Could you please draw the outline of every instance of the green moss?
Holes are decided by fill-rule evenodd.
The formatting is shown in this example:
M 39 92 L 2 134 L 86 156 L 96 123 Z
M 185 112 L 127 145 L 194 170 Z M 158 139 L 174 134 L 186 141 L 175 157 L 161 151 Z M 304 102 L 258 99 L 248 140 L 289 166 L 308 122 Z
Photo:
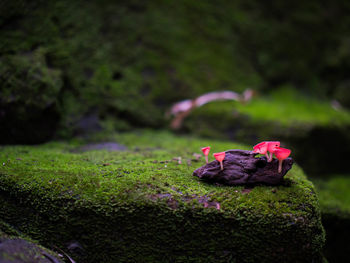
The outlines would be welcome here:
M 193 153 L 199 153 L 202 146 L 211 145 L 214 152 L 235 148 L 247 148 L 241 145 L 221 141 L 199 140 L 195 138 L 174 136 L 166 132 L 139 131 L 135 133 L 112 135 L 108 138 L 128 146 L 129 150 L 120 152 L 92 151 L 81 153 L 72 152 L 82 141 L 67 143 L 51 143 L 36 147 L 19 146 L 2 148 L 0 160 L 3 165 L 0 169 L 1 206 L 5 208 L 0 212 L 0 216 L 31 236 L 47 243 L 62 244 L 70 240 L 78 240 L 89 254 L 84 257 L 89 262 L 171 262 L 257 262 L 302 262 L 319 261 L 324 238 L 317 199 L 312 183 L 307 181 L 302 171 L 296 165 L 287 175 L 286 184 L 278 187 L 258 186 L 245 193 L 242 187 L 229 187 L 207 184 L 192 176 L 193 170 L 203 164 L 203 160 L 196 162 Z M 204 208 L 204 202 L 220 204 L 220 210 L 210 206 Z M 182 164 L 172 158 L 180 156 Z M 23 217 L 18 217 L 19 210 Z
M 330 213 L 335 214 L 340 217 L 344 216 L 345 217 L 350 219 L 350 195 L 349 191 L 350 183 L 350 177 L 342 175 L 334 175 L 326 179 L 312 179 L 315 185 L 318 192 L 320 203 L 321 208 L 324 213 Z
M 57 101 L 58 94 L 63 85 L 59 70 L 51 69 L 47 66 L 44 55 L 46 51 L 38 49 L 33 52 L 29 52 L 25 55 L 11 55 L 4 57 L 0 62 L 0 73 L 2 77 L 6 78 L 5 82 L 2 86 L 2 102 L 7 103 L 17 103 L 22 104 L 25 106 L 33 106 L 44 109 L 50 105 L 56 103 Z
M 18 237 L 22 235 L 17 231 L 10 225 L 1 220 L 0 221 L 0 237 L 4 237 L 7 238 L 11 236 L 13 237 L 16 236 Z
M 173 102 L 214 90 L 218 87 L 233 87 L 240 92 L 246 86 L 257 86 L 261 81 L 251 65 L 238 52 L 239 46 L 232 42 L 231 23 L 223 23 L 216 18 L 231 15 L 229 11 L 222 12 L 221 6 L 207 2 L 191 3 L 184 1 L 175 4 L 170 1 L 156 1 L 144 3 L 133 1 L 121 1 L 117 4 L 113 1 L 73 1 L 62 0 L 53 2 L 32 1 L 28 3 L 22 1 L 18 4 L 7 3 L 1 10 L 7 10 L 0 18 L 2 44 L 0 48 L 0 75 L 9 80 L 6 86 L 8 97 L 17 96 L 23 102 L 31 101 L 31 96 L 35 96 L 36 92 L 30 93 L 29 97 L 22 93 L 33 89 L 37 91 L 42 83 L 49 85 L 46 71 L 59 73 L 57 83 L 64 83 L 64 88 L 54 96 L 59 116 L 56 122 L 59 127 L 58 133 L 62 136 L 68 136 L 80 129 L 79 121 L 93 114 L 97 117 L 98 124 L 103 125 L 111 119 L 114 121 L 113 129 L 126 129 L 130 126 L 148 126 L 157 127 L 165 125 L 164 113 Z M 20 69 L 35 68 L 27 65 L 29 61 L 27 57 L 40 50 L 45 60 L 43 74 L 31 74 L 32 70 L 27 70 L 23 73 Z M 0 102 L 7 113 L 8 100 Z M 16 57 L 15 68 L 8 57 Z M 57 90 L 57 85 L 52 89 L 52 93 Z M 18 134 L 12 134 L 13 139 L 17 138 Z M 232 4 L 231 8 L 235 10 L 236 5 Z M 226 39 L 225 43 L 217 39 Z
M 53 69 L 48 66 L 45 57 L 46 50 L 40 48 L 33 51 L 29 51 L 24 54 L 8 55 L 2 56 L 0 60 L 0 75 L 3 79 L 1 87 L 0 109 L 2 113 L 2 117 L 0 121 L 0 125 L 3 131 L 7 130 L 9 132 L 0 132 L 0 143 L 12 143 L 16 142 L 23 143 L 42 142 L 53 136 L 54 130 L 57 126 L 57 122 L 59 118 L 58 97 L 63 85 L 63 81 L 61 77 L 61 71 L 57 69 Z
M 5 126 L 10 120 L 17 121 L 19 127 L 28 127 L 21 135 L 20 129 L 6 129 L 10 135 L 4 142 L 8 143 L 11 138 L 13 143 L 42 142 L 56 135 L 67 137 L 82 131 L 81 122 L 92 115 L 96 117 L 96 126 L 107 127 L 111 130 L 126 130 L 136 126 L 165 127 L 164 112 L 176 101 L 195 97 L 203 93 L 216 90 L 232 90 L 240 92 L 249 87 L 262 90 L 288 83 L 301 87 L 316 95 L 336 93 L 337 97 L 345 98 L 348 93 L 346 84 L 347 68 L 344 64 L 348 59 L 346 35 L 339 26 L 330 24 L 323 14 L 329 10 L 344 10 L 343 25 L 349 24 L 346 8 L 338 6 L 337 2 L 321 7 L 314 0 L 308 5 L 296 5 L 293 1 L 265 6 L 258 1 L 237 1 L 217 4 L 211 1 L 150 1 L 146 2 L 105 0 L 101 1 L 62 0 L 51 2 L 38 0 L 28 1 L 17 0 L 5 2 L 1 9 L 0 22 L 1 30 L 0 63 L 1 89 L 7 92 L 0 99 L 0 109 L 8 117 L 1 126 Z M 249 107 L 240 108 L 242 112 L 267 121 L 279 116 L 282 123 L 287 120 L 283 103 L 276 108 L 281 114 L 273 110 L 266 112 L 267 100 L 253 102 Z M 316 116 L 305 113 L 310 109 L 309 105 L 292 111 L 291 121 L 299 120 L 308 122 Z M 51 131 L 40 136 L 40 131 L 45 130 L 38 124 L 46 121 L 48 104 L 53 104 L 53 110 L 56 115 L 51 126 L 46 128 Z M 313 122 L 326 123 L 332 118 L 321 113 Z M 29 111 L 37 122 L 22 120 Z M 323 31 L 332 32 L 325 43 Z M 330 71 L 339 74 L 339 78 L 323 73 Z M 33 103 L 39 108 L 34 112 L 29 103 Z M 317 105 L 315 111 L 327 111 L 326 106 L 319 110 Z M 280 24 L 280 17 L 285 17 L 285 23 Z M 257 111 L 263 112 L 259 115 L 250 114 Z M 14 99 L 20 103 L 12 105 Z M 336 92 L 332 89 L 339 84 Z M 304 39 L 296 42 L 289 40 Z M 317 68 L 314 61 L 319 61 Z
M 350 177 L 345 175 L 334 175 L 326 179 L 313 178 L 313 182 L 314 182 L 318 193 L 322 215 L 322 221 L 326 231 L 326 237 L 325 256 L 332 262 L 346 262 L 348 259 L 348 254 L 347 252 L 350 248 L 350 239 L 348 234 L 348 230 L 350 226 L 350 196 L 349 192 L 350 182 Z
M 273 127 L 268 127 L 263 130 L 272 134 L 273 129 L 278 127 L 279 131 L 274 132 L 282 134 L 286 132 L 289 134 L 291 130 L 304 134 L 314 127 L 343 126 L 350 125 L 350 112 L 344 109 L 334 110 L 329 102 L 316 100 L 297 92 L 291 88 L 282 88 L 273 92 L 269 95 L 252 97 L 254 98 L 248 103 L 233 102 L 229 101 L 223 102 L 213 102 L 196 109 L 185 124 L 193 130 L 195 125 L 190 123 L 191 121 L 198 122 L 203 121 L 207 118 L 207 122 L 212 122 L 217 119 L 216 123 L 211 123 L 213 127 L 225 128 L 234 127 L 233 122 L 250 122 L 244 126 L 264 126 L 268 124 Z
M 252 102 L 245 105 L 239 104 L 235 107 L 240 114 L 245 114 L 251 117 L 252 121 L 259 122 L 278 121 L 282 127 L 299 126 L 315 126 L 344 125 L 350 125 L 350 112 L 346 110 L 342 109 L 337 110 L 332 107 L 330 101 L 319 101 L 312 97 L 303 95 L 290 87 L 286 87 L 274 91 L 269 96 L 265 96 L 252 100 Z

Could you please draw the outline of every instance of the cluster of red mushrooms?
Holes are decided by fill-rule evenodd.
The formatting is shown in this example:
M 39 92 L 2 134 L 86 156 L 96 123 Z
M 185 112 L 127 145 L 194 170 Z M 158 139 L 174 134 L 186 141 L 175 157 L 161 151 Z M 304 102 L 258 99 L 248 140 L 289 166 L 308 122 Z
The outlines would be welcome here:
M 253 147 L 253 151 L 254 153 L 258 153 L 266 156 L 268 162 L 271 162 L 273 159 L 273 153 L 279 162 L 278 169 L 278 173 L 281 173 L 282 169 L 283 160 L 287 158 L 291 153 L 290 149 L 280 147 L 280 142 L 278 141 L 265 141 L 258 144 Z M 221 152 L 217 153 L 212 154 L 215 158 L 220 164 L 221 170 L 223 170 L 223 161 L 225 157 L 225 152 Z M 208 163 L 208 157 L 210 150 L 210 146 L 208 146 L 201 149 L 205 157 L 206 163 Z

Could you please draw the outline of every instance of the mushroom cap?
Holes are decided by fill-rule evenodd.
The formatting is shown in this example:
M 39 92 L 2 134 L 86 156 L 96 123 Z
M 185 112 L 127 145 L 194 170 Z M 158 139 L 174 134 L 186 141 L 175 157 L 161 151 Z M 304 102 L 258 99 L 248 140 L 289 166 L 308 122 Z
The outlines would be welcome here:
M 287 158 L 291 153 L 291 150 L 289 149 L 284 148 L 280 147 L 276 147 L 273 153 L 274 153 L 277 159 L 279 160 L 283 160 Z
M 207 156 L 209 154 L 210 150 L 210 146 L 206 147 L 201 148 L 201 149 L 203 153 L 203 154 Z
M 254 151 L 254 152 L 262 154 L 266 154 L 267 150 L 268 150 L 268 146 L 267 142 L 262 142 L 258 144 L 253 147 Z
M 221 152 L 217 153 L 214 153 L 213 155 L 217 161 L 222 162 L 224 160 L 225 156 L 225 152 Z
M 278 141 L 270 141 L 266 142 L 267 144 L 267 150 L 270 152 L 274 152 L 275 148 L 280 146 L 280 142 Z

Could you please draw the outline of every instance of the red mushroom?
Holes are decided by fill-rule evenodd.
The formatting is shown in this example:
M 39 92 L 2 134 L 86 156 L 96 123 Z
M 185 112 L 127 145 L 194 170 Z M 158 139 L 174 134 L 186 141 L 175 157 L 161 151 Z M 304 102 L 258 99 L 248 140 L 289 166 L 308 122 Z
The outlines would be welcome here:
M 275 148 L 274 152 L 273 152 L 278 160 L 279 160 L 278 173 L 281 173 L 282 169 L 282 164 L 284 159 L 285 159 L 291 154 L 291 150 L 284 148 L 279 147 L 275 147 Z
M 210 146 L 206 147 L 201 148 L 202 151 L 205 157 L 206 162 L 208 165 L 208 157 L 210 150 Z
M 267 151 L 268 150 L 268 146 L 267 142 L 262 142 L 258 144 L 253 147 L 254 151 L 253 152 L 261 154 L 266 155 L 267 160 L 268 159 L 270 158 Z
M 225 157 L 225 152 L 220 152 L 218 153 L 214 153 L 213 155 L 217 161 L 221 162 L 220 163 L 221 170 L 223 170 L 223 161 Z
M 280 142 L 278 141 L 268 141 L 267 144 L 267 151 L 270 152 L 269 159 L 268 157 L 268 162 L 271 162 L 273 158 L 273 154 L 275 149 L 280 146 Z
M 268 162 L 271 162 L 272 160 L 273 155 L 272 155 L 275 148 L 280 146 L 280 142 L 278 141 L 265 141 L 258 144 L 253 147 L 254 151 L 254 152 L 265 155 L 267 159 Z

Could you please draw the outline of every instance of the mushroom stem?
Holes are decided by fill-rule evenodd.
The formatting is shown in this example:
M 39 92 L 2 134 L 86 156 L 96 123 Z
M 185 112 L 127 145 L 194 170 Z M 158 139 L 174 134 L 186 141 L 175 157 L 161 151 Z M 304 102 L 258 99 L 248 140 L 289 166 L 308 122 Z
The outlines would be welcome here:
M 279 160 L 278 173 L 281 173 L 282 170 L 282 166 L 283 160 Z
M 208 164 L 208 155 L 205 156 L 206 164 Z
M 221 152 L 219 153 L 215 153 L 213 154 L 215 158 L 220 164 L 221 170 L 223 170 L 223 161 L 225 157 L 225 152 Z
M 269 159 L 270 159 L 269 152 L 266 152 L 265 156 L 266 156 L 268 162 L 270 162 Z
M 273 153 L 271 151 L 268 159 L 268 162 L 271 162 L 273 158 Z

